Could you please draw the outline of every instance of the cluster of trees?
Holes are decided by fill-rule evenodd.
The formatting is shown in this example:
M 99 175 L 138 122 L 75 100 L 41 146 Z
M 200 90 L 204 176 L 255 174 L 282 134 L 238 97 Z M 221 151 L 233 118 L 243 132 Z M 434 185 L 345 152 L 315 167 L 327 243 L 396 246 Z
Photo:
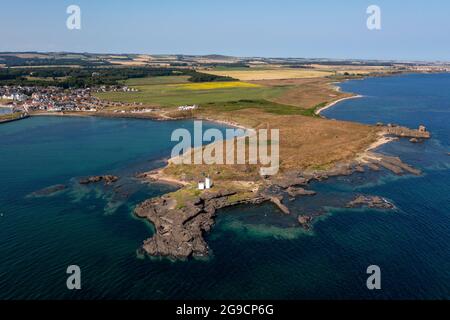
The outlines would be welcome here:
M 193 70 L 170 68 L 132 67 L 84 67 L 78 68 L 56 67 L 49 68 L 0 68 L 0 85 L 47 86 L 55 86 L 65 88 L 79 88 L 103 85 L 118 85 L 121 81 L 132 78 L 137 78 L 178 75 L 185 75 L 190 76 L 189 81 L 196 82 L 236 81 L 232 78 L 201 73 Z
M 174 69 L 156 68 L 94 68 L 90 67 L 86 68 L 72 68 L 57 67 L 53 68 L 29 68 L 12 69 L 10 68 L 0 69 L 0 85 L 20 85 L 55 86 L 65 88 L 79 88 L 102 85 L 117 85 L 120 81 L 132 78 L 136 78 L 156 76 L 168 76 L 174 74 Z
M 92 66 L 104 66 L 111 65 L 111 63 L 105 60 L 97 59 L 99 60 L 89 60 L 78 58 L 58 58 L 49 56 L 48 58 L 26 58 L 20 57 L 13 55 L 2 55 L 1 57 L 0 63 L 4 64 L 8 67 L 23 66 L 48 66 L 67 65 Z
M 220 67 L 227 68 L 249 68 L 251 67 L 247 64 L 242 62 L 236 62 L 232 63 L 206 63 L 201 65 L 205 67 L 222 68 Z
M 237 80 L 231 77 L 214 75 L 202 73 L 194 71 L 195 72 L 192 72 L 191 76 L 188 80 L 188 81 L 193 82 L 220 82 L 231 81 L 235 81 Z

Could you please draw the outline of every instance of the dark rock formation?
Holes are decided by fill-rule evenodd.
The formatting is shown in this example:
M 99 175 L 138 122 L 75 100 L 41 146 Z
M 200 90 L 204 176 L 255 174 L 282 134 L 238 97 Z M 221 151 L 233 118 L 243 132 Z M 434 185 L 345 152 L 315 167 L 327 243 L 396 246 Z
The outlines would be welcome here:
M 95 176 L 89 177 L 85 179 L 80 180 L 79 183 L 84 185 L 101 182 L 104 182 L 105 185 L 108 185 L 114 183 L 119 179 L 117 176 L 109 175 L 104 175 L 102 176 Z
M 377 171 L 381 170 L 380 169 L 380 167 L 374 163 L 369 162 L 365 165 L 368 165 L 366 166 L 372 170 Z
M 286 191 L 291 197 L 304 196 L 311 196 L 316 194 L 316 192 L 311 190 L 307 190 L 303 188 L 299 187 L 298 188 L 294 187 L 289 187 Z
M 428 132 L 425 126 L 419 126 L 419 129 L 412 129 L 405 127 L 393 125 L 389 125 L 384 128 L 387 134 L 396 136 L 401 137 L 411 138 L 422 139 L 429 139 L 431 136 L 430 132 Z
M 380 209 L 394 209 L 395 207 L 392 203 L 385 199 L 381 197 L 377 196 L 364 196 L 362 195 L 357 197 L 346 205 L 347 208 L 351 208 L 366 207 Z
M 381 161 L 378 163 L 382 166 L 395 172 L 400 170 L 400 174 L 401 173 L 405 171 L 412 174 L 416 175 L 420 175 L 421 171 L 412 167 L 407 164 L 402 162 L 400 158 L 396 157 L 385 156 L 381 156 Z
M 302 176 L 297 172 L 293 171 L 294 172 L 289 172 L 279 176 L 271 178 L 270 183 L 272 185 L 277 186 L 283 189 L 286 189 L 290 187 L 298 186 L 302 186 L 306 185 L 309 181 L 310 179 L 306 177 Z
M 383 167 L 391 171 L 396 174 L 400 175 L 401 174 L 408 173 L 416 175 L 420 175 L 421 171 L 412 167 L 409 165 L 401 161 L 401 159 L 397 157 L 393 157 L 375 153 L 369 153 L 369 157 L 367 159 L 367 166 L 378 168 L 374 170 L 379 170 L 379 167 Z
M 145 218 L 151 221 L 154 225 L 156 230 L 153 237 L 144 241 L 143 248 L 148 255 L 159 256 L 164 256 L 179 259 L 187 258 L 191 256 L 204 256 L 208 255 L 208 247 L 203 237 L 203 232 L 209 232 L 214 222 L 214 217 L 217 209 L 244 203 L 258 204 L 268 200 L 266 197 L 257 195 L 254 198 L 241 200 L 233 200 L 229 197 L 237 193 L 230 191 L 219 191 L 217 192 L 206 192 L 199 197 L 191 201 L 187 202 L 183 208 L 177 207 L 176 201 L 165 196 L 159 198 L 148 200 L 143 203 L 136 208 L 135 212 L 138 217 Z
M 300 215 L 298 218 L 298 221 L 302 228 L 304 228 L 306 230 L 310 230 L 311 228 L 311 222 L 312 224 L 313 217 L 304 215 Z
M 281 202 L 282 198 L 281 196 L 271 196 L 270 195 L 269 200 L 277 206 L 280 210 L 282 212 L 285 214 L 289 215 L 290 214 L 290 210 Z

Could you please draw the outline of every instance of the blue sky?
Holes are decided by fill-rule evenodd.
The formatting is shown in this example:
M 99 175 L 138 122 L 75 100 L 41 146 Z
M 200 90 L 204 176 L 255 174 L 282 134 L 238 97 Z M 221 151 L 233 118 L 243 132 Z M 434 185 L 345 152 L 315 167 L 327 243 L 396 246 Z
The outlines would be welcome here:
M 369 0 L 239 0 L 218 1 L 214 0 L 103 0 L 50 0 L 30 1 L 18 0 L 10 1 L 2 0 L 0 26 L 0 51 L 64 51 L 110 53 L 197 54 L 210 54 L 214 53 L 239 56 L 355 58 L 373 59 L 450 60 L 450 1 L 446 0 Z M 374 3 L 382 9 L 382 31 L 369 31 L 366 26 L 366 8 Z M 67 30 L 66 25 L 66 8 L 72 4 L 80 5 L 82 30 Z

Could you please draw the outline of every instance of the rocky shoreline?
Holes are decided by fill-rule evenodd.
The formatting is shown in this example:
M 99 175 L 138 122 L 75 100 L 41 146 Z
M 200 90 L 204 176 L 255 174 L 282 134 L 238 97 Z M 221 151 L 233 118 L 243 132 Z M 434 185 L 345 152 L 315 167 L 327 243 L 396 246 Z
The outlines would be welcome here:
M 162 256 L 180 259 L 187 258 L 191 256 L 207 256 L 209 251 L 208 246 L 203 237 L 203 232 L 209 232 L 214 222 L 214 217 L 217 210 L 229 206 L 240 204 L 258 204 L 268 200 L 264 197 L 255 194 L 255 197 L 243 200 L 231 200 L 231 196 L 235 195 L 237 192 L 221 190 L 216 192 L 207 192 L 195 199 L 186 203 L 186 206 L 182 208 L 177 208 L 174 200 L 163 196 L 159 198 L 147 200 L 136 208 L 135 212 L 138 217 L 145 218 L 152 222 L 155 227 L 155 234 L 152 238 L 145 240 L 142 247 L 147 254 L 154 256 Z
M 149 256 L 159 256 L 177 259 L 185 259 L 190 257 L 208 256 L 209 249 L 203 235 L 211 230 L 218 209 L 241 204 L 259 204 L 270 201 L 284 214 L 288 215 L 292 214 L 286 204 L 288 200 L 292 200 L 300 196 L 314 196 L 316 192 L 304 188 L 312 181 L 322 181 L 332 177 L 351 175 L 356 172 L 362 173 L 368 170 L 378 171 L 383 168 L 398 175 L 407 174 L 421 175 L 421 171 L 403 162 L 397 157 L 387 156 L 371 151 L 367 151 L 353 161 L 337 163 L 327 170 L 307 171 L 292 171 L 263 179 L 251 193 L 225 188 L 219 188 L 202 192 L 199 196 L 187 201 L 180 207 L 176 199 L 168 195 L 148 200 L 140 204 L 135 210 L 136 216 L 149 220 L 155 227 L 155 232 L 153 236 L 143 242 L 142 248 Z M 430 133 L 422 126 L 417 130 L 398 126 L 381 126 L 380 137 L 395 137 L 425 139 L 430 138 Z M 394 205 L 382 198 L 374 196 L 361 196 L 346 205 L 350 207 L 366 206 L 371 208 L 392 209 Z M 171 177 L 165 177 L 161 170 L 154 173 L 139 175 L 144 179 L 174 182 L 186 186 L 188 182 L 178 180 Z M 299 215 L 297 219 L 300 227 L 306 230 L 310 230 L 317 216 Z
M 135 215 L 151 222 L 155 228 L 155 232 L 152 237 L 144 241 L 141 248 L 147 255 L 180 259 L 209 256 L 209 248 L 203 236 L 210 231 L 214 224 L 217 211 L 223 208 L 242 204 L 253 205 L 270 202 L 284 215 L 292 215 L 288 203 L 299 197 L 314 196 L 317 192 L 307 189 L 308 184 L 313 181 L 323 181 L 331 177 L 346 176 L 371 170 L 379 171 L 385 169 L 398 175 L 407 174 L 421 175 L 421 171 L 403 162 L 397 157 L 387 156 L 371 150 L 396 138 L 408 138 L 422 141 L 431 137 L 430 133 L 422 126 L 417 130 L 399 126 L 378 124 L 379 130 L 379 140 L 354 160 L 336 163 L 326 170 L 298 171 L 293 170 L 281 173 L 276 176 L 266 177 L 254 182 L 254 187 L 248 187 L 245 191 L 239 188 L 218 186 L 213 189 L 204 191 L 180 205 L 174 197 L 169 194 L 144 201 L 135 210 Z M 146 181 L 173 184 L 183 189 L 189 187 L 193 182 L 165 175 L 163 169 L 139 174 L 135 177 Z M 366 207 L 384 209 L 391 209 L 393 205 L 383 198 L 372 196 L 361 196 L 346 205 L 350 207 Z M 82 185 L 101 183 L 108 186 L 118 181 L 119 177 L 112 175 L 98 175 L 81 179 L 77 182 Z M 310 230 L 315 220 L 321 214 L 308 215 L 298 214 L 297 219 L 299 228 Z M 35 192 L 34 196 L 45 196 L 64 190 L 66 186 L 58 185 Z
M 256 188 L 251 193 L 231 188 L 219 188 L 204 192 L 197 197 L 186 202 L 181 206 L 169 195 L 147 200 L 139 205 L 135 210 L 136 216 L 150 221 L 155 227 L 155 234 L 143 242 L 142 248 L 144 252 L 151 256 L 159 256 L 177 259 L 184 259 L 194 256 L 208 256 L 209 249 L 203 235 L 211 230 L 218 209 L 241 204 L 260 204 L 264 202 L 271 202 L 279 209 L 282 214 L 291 215 L 287 202 L 302 196 L 315 196 L 315 191 L 305 189 L 311 181 L 322 181 L 331 177 L 351 175 L 356 172 L 364 172 L 368 170 L 378 171 L 384 168 L 398 175 L 405 174 L 421 175 L 421 171 L 404 163 L 397 157 L 382 155 L 371 150 L 396 138 L 410 138 L 412 142 L 420 142 L 431 137 L 430 133 L 422 126 L 417 130 L 390 124 L 386 125 L 379 123 L 379 139 L 363 153 L 351 161 L 336 163 L 330 168 L 326 170 L 308 171 L 295 171 L 285 172 L 274 177 L 269 177 L 256 184 Z M 172 184 L 184 189 L 192 182 L 165 175 L 161 169 L 153 172 L 140 174 L 136 177 L 147 181 Z M 81 179 L 79 183 L 85 185 L 102 182 L 106 185 L 114 184 L 119 178 L 111 175 L 103 175 Z M 298 215 L 297 220 L 300 227 L 306 230 L 310 230 L 317 216 Z M 178 119 L 161 116 L 157 114 L 150 116 L 144 116 L 141 118 L 166 121 Z M 127 117 L 127 114 L 112 115 L 108 114 L 98 114 L 94 116 L 113 117 Z M 221 122 L 238 127 L 242 127 L 235 123 Z M 136 119 L 136 114 L 128 116 Z M 374 200 L 372 205 L 378 202 Z M 215 119 L 206 119 L 211 121 Z

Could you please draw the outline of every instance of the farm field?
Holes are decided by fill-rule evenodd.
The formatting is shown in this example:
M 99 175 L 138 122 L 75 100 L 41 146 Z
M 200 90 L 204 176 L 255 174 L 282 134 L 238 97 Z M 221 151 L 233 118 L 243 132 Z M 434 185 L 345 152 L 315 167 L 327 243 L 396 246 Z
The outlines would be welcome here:
M 235 81 L 230 81 L 226 82 L 216 82 L 194 83 L 189 83 L 177 85 L 176 86 L 181 89 L 190 90 L 214 90 L 218 89 L 239 88 L 256 88 L 261 87 L 261 85 L 243 82 Z
M 244 70 L 242 68 L 236 69 L 231 68 L 228 70 L 221 69 L 215 70 L 202 70 L 202 72 L 211 74 L 219 76 L 228 76 L 242 81 L 263 80 L 291 79 L 316 78 L 324 77 L 329 76 L 335 73 L 331 71 L 326 71 L 310 69 L 277 68 L 248 68 Z
M 247 82 L 217 82 L 195 83 L 188 82 L 188 76 L 165 76 L 163 77 L 155 77 L 132 79 L 126 80 L 124 84 L 137 88 L 139 92 L 109 92 L 96 94 L 99 98 L 112 101 L 132 103 L 142 103 L 146 105 L 162 107 L 174 107 L 187 104 L 197 104 L 201 107 L 193 113 L 200 115 L 210 117 L 218 113 L 224 113 L 227 117 L 234 112 L 249 109 L 258 110 L 275 115 L 293 115 L 314 116 L 314 111 L 328 103 L 352 95 L 336 91 L 330 79 L 322 78 L 293 79 L 281 80 L 263 80 Z
M 122 82 L 124 84 L 130 86 L 136 86 L 155 85 L 174 84 L 187 83 L 189 78 L 189 76 L 160 76 L 156 77 L 134 78 L 132 78 Z
M 217 82 L 195 83 L 187 83 L 186 77 L 158 77 L 146 79 L 133 79 L 124 83 L 138 89 L 138 92 L 108 92 L 95 94 L 102 99 L 119 102 L 130 103 L 135 102 L 153 106 L 168 107 L 172 107 L 189 104 L 200 104 L 226 102 L 244 100 L 269 100 L 274 98 L 283 93 L 287 89 L 284 87 L 270 86 L 268 87 L 257 84 L 238 82 Z
M 389 68 L 382 66 L 372 66 L 350 65 L 326 65 L 312 64 L 311 67 L 317 70 L 328 71 L 336 72 L 338 74 L 345 74 L 343 73 L 355 74 L 366 75 L 372 73 L 383 73 L 390 72 Z

